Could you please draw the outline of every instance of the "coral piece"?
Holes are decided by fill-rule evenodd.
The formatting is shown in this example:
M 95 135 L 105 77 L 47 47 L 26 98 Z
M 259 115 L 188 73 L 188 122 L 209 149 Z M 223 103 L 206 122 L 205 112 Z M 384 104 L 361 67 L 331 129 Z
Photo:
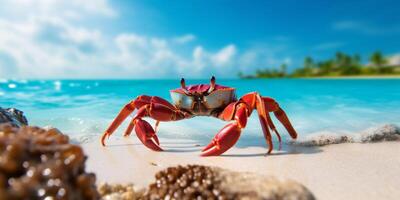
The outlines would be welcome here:
M 242 173 L 225 170 L 219 168 L 196 165 L 170 167 L 155 174 L 156 181 L 150 185 L 143 197 L 143 199 L 195 199 L 252 199 L 256 200 L 269 199 L 289 199 L 310 200 L 315 199 L 311 192 L 303 186 L 293 181 L 281 180 L 274 178 L 251 173 Z
M 99 199 L 95 184 L 96 179 L 94 174 L 85 172 L 85 162 L 86 158 L 81 147 L 76 145 L 69 144 L 69 138 L 56 129 L 45 130 L 37 127 L 33 127 L 25 126 L 20 129 L 9 124 L 4 124 L 0 126 L 0 200 L 13 199 L 49 199 L 45 197 L 52 197 L 58 199 L 69 199 L 73 200 L 86 199 Z
M 111 184 L 103 183 L 98 186 L 98 190 L 100 194 L 104 200 L 112 200 L 116 199 L 121 200 L 134 200 L 142 198 L 144 190 L 145 189 L 139 189 L 135 188 L 133 184 L 128 184 L 124 185 L 120 184 Z

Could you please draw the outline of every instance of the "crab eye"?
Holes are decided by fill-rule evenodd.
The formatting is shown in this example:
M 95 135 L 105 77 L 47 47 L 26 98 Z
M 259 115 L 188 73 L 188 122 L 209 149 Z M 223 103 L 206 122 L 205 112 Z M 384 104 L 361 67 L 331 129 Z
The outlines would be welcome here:
M 181 82 L 181 87 L 186 89 L 185 79 L 183 78 L 182 77 L 180 84 Z
M 206 92 L 210 93 L 215 89 L 216 81 L 215 77 L 213 75 L 210 81 L 210 87 L 208 91 Z
M 186 79 L 182 78 L 180 84 L 181 82 L 181 87 L 185 94 L 188 95 L 190 94 L 188 90 L 186 88 L 185 80 Z

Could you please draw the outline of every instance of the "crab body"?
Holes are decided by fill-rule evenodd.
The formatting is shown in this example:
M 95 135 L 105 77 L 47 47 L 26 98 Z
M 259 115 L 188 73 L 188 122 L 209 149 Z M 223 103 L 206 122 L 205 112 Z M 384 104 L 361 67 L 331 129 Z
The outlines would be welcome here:
M 140 141 L 147 147 L 156 151 L 162 151 L 156 132 L 159 122 L 176 121 L 191 118 L 197 116 L 212 116 L 222 120 L 231 122 L 221 129 L 210 143 L 203 150 L 202 156 L 213 156 L 222 154 L 234 145 L 239 138 L 242 129 L 246 127 L 248 118 L 254 110 L 257 110 L 258 115 L 264 136 L 269 147 L 268 153 L 272 152 L 273 146 L 271 132 L 275 132 L 281 145 L 281 138 L 269 114 L 271 111 L 286 129 L 291 137 L 295 139 L 297 135 L 286 114 L 274 99 L 262 96 L 256 92 L 248 93 L 237 100 L 234 88 L 215 84 L 215 79 L 213 76 L 209 84 L 202 84 L 186 86 L 184 78 L 181 81 L 181 87 L 170 91 L 172 100 L 172 104 L 166 100 L 156 96 L 141 95 L 134 100 L 125 105 L 118 115 L 104 133 L 101 139 L 101 143 L 105 146 L 105 139 L 110 136 L 125 119 L 135 110 L 138 111 L 132 119 L 125 132 L 125 136 L 130 135 L 134 128 Z M 156 122 L 155 129 L 146 121 L 142 119 L 146 117 L 153 118 Z
M 188 85 L 186 94 L 182 88 L 175 89 L 170 91 L 171 98 L 174 105 L 178 108 L 186 111 L 196 116 L 215 116 L 229 104 L 237 100 L 236 97 L 234 88 L 227 87 L 225 86 L 215 85 L 215 90 L 208 92 L 211 86 L 209 85 L 202 84 L 189 86 Z

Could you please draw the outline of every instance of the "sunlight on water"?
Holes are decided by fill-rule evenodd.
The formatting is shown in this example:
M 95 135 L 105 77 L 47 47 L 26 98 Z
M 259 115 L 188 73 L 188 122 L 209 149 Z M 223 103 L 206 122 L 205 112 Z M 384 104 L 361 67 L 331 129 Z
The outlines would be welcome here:
M 239 96 L 252 91 L 258 91 L 263 95 L 275 98 L 287 113 L 301 137 L 320 132 L 344 132 L 349 133 L 384 124 L 393 124 L 400 125 L 400 80 L 325 80 L 287 79 L 285 80 L 216 80 L 220 84 L 235 87 Z M 32 125 L 46 126 L 48 125 L 56 127 L 69 134 L 73 137 L 96 136 L 102 133 L 124 104 L 141 94 L 154 95 L 160 96 L 169 100 L 169 90 L 179 86 L 179 81 L 171 80 L 28 80 L 8 80 L 0 79 L 0 107 L 15 107 L 24 111 Z M 166 138 L 192 139 L 206 142 L 210 140 L 218 130 L 227 123 L 207 116 L 177 122 L 161 123 L 159 129 L 159 136 Z M 252 115 L 246 129 L 244 130 L 239 144 L 263 144 L 263 138 L 257 115 Z M 278 124 L 280 133 L 287 139 L 288 137 L 284 129 Z M 188 84 L 203 83 L 208 83 L 208 80 L 201 81 L 197 80 L 192 82 L 188 79 Z M 121 136 L 126 124 L 117 131 L 116 135 Z

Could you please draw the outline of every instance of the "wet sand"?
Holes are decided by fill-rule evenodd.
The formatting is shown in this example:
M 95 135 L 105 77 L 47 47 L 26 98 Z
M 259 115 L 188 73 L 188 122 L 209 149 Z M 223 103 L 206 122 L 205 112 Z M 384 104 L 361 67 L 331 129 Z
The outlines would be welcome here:
M 102 147 L 98 141 L 83 144 L 84 151 L 89 155 L 87 166 L 88 171 L 96 172 L 99 182 L 122 183 L 133 183 L 142 188 L 152 181 L 155 172 L 166 167 L 175 165 L 198 164 L 216 166 L 236 171 L 252 172 L 295 180 L 309 188 L 318 199 L 400 199 L 400 194 L 398 187 L 400 183 L 400 142 L 369 143 L 365 144 L 354 143 L 330 145 L 321 147 L 288 146 L 280 151 L 276 150 L 270 155 L 265 156 L 266 149 L 261 147 L 233 148 L 220 157 L 200 157 L 199 154 L 202 147 L 193 141 L 173 141 L 160 139 L 165 152 L 154 152 L 147 149 L 133 137 L 121 139 L 110 138 L 107 147 Z

